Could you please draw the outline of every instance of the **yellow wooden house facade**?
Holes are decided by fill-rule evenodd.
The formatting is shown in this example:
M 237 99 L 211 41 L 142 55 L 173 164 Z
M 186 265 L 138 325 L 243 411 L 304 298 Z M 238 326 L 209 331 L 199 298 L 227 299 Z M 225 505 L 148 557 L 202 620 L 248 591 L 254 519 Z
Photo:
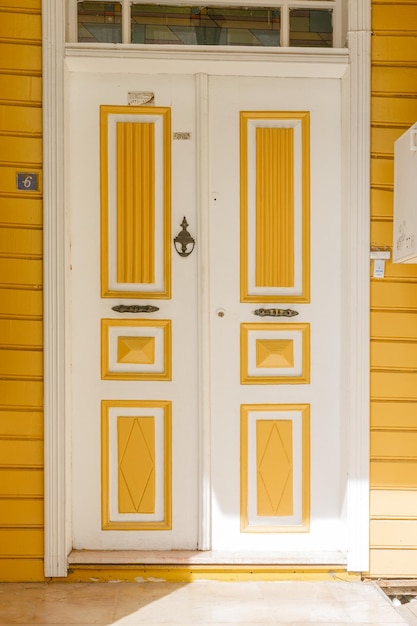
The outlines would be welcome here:
M 0 0 L 0 581 L 44 581 L 44 532 L 43 309 L 42 98 L 42 0 Z M 361 574 L 375 578 L 417 578 L 417 283 L 416 265 L 395 265 L 389 260 L 384 279 L 370 278 L 370 568 Z M 371 73 L 371 98 L 370 243 L 373 248 L 392 249 L 394 164 L 394 141 L 417 120 L 417 0 L 372 0 Z M 28 174 L 36 174 L 38 185 L 34 190 L 26 188 Z

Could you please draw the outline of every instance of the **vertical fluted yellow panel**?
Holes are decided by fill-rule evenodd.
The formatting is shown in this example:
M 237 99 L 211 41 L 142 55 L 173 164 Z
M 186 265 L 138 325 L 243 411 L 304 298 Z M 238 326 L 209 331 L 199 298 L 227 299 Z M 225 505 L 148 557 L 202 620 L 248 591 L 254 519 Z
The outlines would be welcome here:
M 155 425 L 153 416 L 137 417 L 127 417 L 123 416 L 118 418 L 117 424 L 118 438 L 118 507 L 119 513 L 154 513 L 155 509 Z
M 293 128 L 267 128 L 257 127 L 256 133 L 256 286 L 263 287 L 292 287 L 294 283 L 294 135 Z
M 257 473 L 257 515 L 262 516 L 289 516 L 293 514 L 293 467 L 292 420 L 257 420 L 256 427 Z
M 139 283 L 146 284 L 153 283 L 155 271 L 154 264 L 155 194 L 155 149 L 154 124 L 145 122 L 118 122 L 116 126 L 117 148 L 117 280 L 121 283 Z

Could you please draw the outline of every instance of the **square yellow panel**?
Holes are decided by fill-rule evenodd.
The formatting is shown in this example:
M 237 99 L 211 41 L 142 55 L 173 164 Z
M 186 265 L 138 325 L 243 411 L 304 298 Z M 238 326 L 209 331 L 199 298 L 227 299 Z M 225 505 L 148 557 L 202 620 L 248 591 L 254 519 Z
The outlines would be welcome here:
M 241 323 L 241 384 L 305 384 L 310 382 L 310 325 L 306 323 L 266 322 L 262 323 Z
M 171 380 L 171 320 L 127 319 L 119 320 L 113 319 L 101 319 L 101 374 L 103 379 L 128 380 Z

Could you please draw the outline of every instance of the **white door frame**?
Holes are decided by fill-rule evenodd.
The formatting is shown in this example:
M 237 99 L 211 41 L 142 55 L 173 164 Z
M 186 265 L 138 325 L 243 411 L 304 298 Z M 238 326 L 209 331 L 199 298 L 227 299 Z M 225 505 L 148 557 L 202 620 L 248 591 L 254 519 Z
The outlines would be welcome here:
M 343 82 L 347 107 L 345 137 L 348 150 L 345 159 L 346 181 L 343 231 L 346 237 L 343 243 L 344 273 L 345 350 L 344 391 L 348 477 L 347 496 L 348 546 L 347 567 L 350 572 L 367 571 L 369 566 L 369 280 L 370 108 L 370 0 L 350 0 L 348 33 L 350 64 Z M 67 576 L 67 557 L 71 549 L 71 521 L 68 414 L 68 337 L 66 289 L 68 278 L 68 240 L 65 209 L 64 118 L 65 8 L 63 2 L 42 0 L 43 46 L 43 111 L 44 265 L 44 346 L 45 482 L 45 540 L 44 569 L 46 578 Z M 204 442 L 209 428 L 209 393 L 205 358 L 200 349 L 199 400 L 201 409 L 200 422 L 200 480 L 209 476 L 209 450 Z M 199 548 L 210 548 L 210 502 L 208 489 L 202 489 L 199 505 L 200 523 Z M 284 58 L 288 62 L 331 59 L 332 54 L 341 54 L 340 50 L 315 51 L 311 56 L 286 48 L 276 52 L 277 60 Z M 207 84 L 204 76 L 198 76 L 197 83 L 201 95 L 198 131 L 202 140 L 207 134 Z M 208 285 L 199 300 L 200 325 L 199 334 L 200 346 L 207 341 Z M 202 207 L 208 200 L 207 169 L 203 156 L 197 166 Z M 205 265 L 208 248 L 200 250 L 200 267 Z M 207 233 L 207 224 L 200 222 L 199 229 Z

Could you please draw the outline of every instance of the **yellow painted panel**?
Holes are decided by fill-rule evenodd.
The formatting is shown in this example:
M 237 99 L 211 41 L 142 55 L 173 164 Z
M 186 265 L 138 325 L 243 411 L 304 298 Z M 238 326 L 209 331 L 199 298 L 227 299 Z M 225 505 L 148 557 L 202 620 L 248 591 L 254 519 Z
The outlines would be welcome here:
M 121 363 L 146 364 L 153 364 L 155 361 L 155 337 L 140 337 L 118 336 L 118 362 Z
M 294 344 L 293 340 L 265 339 L 258 339 L 256 342 L 256 367 L 272 368 L 293 367 L 294 365 Z
M 24 318 L 28 318 L 32 317 L 41 318 L 43 309 L 43 295 L 41 290 L 34 290 L 6 289 L 0 288 L 0 315 L 13 316 L 20 316 Z
M 392 341 L 388 342 L 378 341 L 372 341 L 370 354 L 371 356 L 371 367 L 382 368 L 413 368 L 417 369 L 417 345 L 414 343 L 401 342 L 397 343 Z
M 0 70 L 19 71 L 32 73 L 41 76 L 42 56 L 41 46 L 29 45 L 19 45 L 4 43 L 0 43 Z
M 36 14 L 15 13 L 9 12 L 11 13 L 2 12 L 0 22 L 0 39 L 5 40 L 34 40 L 40 42 L 42 37 L 41 20 L 41 16 Z
M 1 0 L 1 6 L 5 8 L 10 8 L 16 10 L 28 9 L 32 12 L 40 12 L 41 8 L 41 0 L 18 0 L 18 2 L 15 0 Z
M 294 128 L 257 128 L 256 130 L 256 259 L 255 263 L 256 273 L 255 284 L 259 287 L 292 287 L 294 282 Z
M 371 490 L 370 497 L 370 507 L 371 517 L 390 518 L 413 517 L 417 519 L 417 490 L 408 490 L 404 491 L 398 490 Z
M 22 411 L 0 410 L 0 434 L 3 436 L 21 436 L 36 438 L 42 438 L 43 434 L 43 416 L 42 412 Z
M 17 189 L 16 182 L 16 176 L 18 172 L 27 171 L 28 168 L 24 167 L 19 167 L 17 163 L 16 166 L 1 166 L 0 193 L 9 194 L 15 198 L 20 195 L 20 205 L 24 201 L 28 204 L 32 200 L 41 196 L 42 192 L 42 171 L 40 167 L 30 167 L 30 171 L 36 174 L 38 178 L 38 190 L 29 192 L 20 190 Z M 6 204 L 5 199 L 1 199 L 1 204 Z M 6 221 L 3 216 L 1 222 Z
M 42 408 L 43 404 L 43 382 L 0 380 L 0 406 L 5 407 L 13 406 L 18 407 L 29 407 Z
M 153 416 L 145 417 L 118 417 L 117 423 L 118 439 L 118 507 L 119 513 L 154 513 L 156 493 L 155 488 L 155 421 Z
M 4 376 L 21 377 L 34 377 L 39 379 L 43 379 L 43 356 L 41 351 L 14 350 L 0 349 L 0 377 Z
M 417 279 L 417 264 L 397 263 L 392 263 L 392 261 L 387 261 L 385 265 L 385 278 L 407 279 L 415 280 Z
M 24 440 L 0 439 L 0 465 L 4 467 L 10 467 L 19 466 L 24 467 L 31 466 L 42 466 L 43 460 L 43 441 L 39 440 Z
M 417 67 L 399 67 L 381 67 L 375 66 L 372 68 L 371 79 L 371 87 L 374 92 L 400 94 L 417 94 Z
M 414 313 L 396 312 L 385 312 L 375 311 L 371 313 L 371 333 L 372 337 L 389 338 L 417 339 L 417 317 Z
M 117 281 L 123 283 L 137 283 L 152 284 L 155 279 L 154 257 L 155 253 L 154 243 L 155 239 L 155 124 L 143 122 L 118 122 L 116 126 L 117 134 Z
M 372 157 L 371 160 L 371 185 L 394 185 L 394 161 L 393 157 L 386 157 L 382 158 Z M 391 214 L 392 212 L 392 206 L 391 208 Z
M 20 496 L 42 496 L 44 491 L 44 475 L 42 470 L 20 469 L 2 469 L 0 472 L 0 495 L 13 497 Z
M 371 127 L 371 151 L 374 153 L 378 153 L 393 157 L 394 151 L 394 142 L 407 130 L 407 126 L 405 124 L 404 127 L 398 128 L 391 128 Z
M 416 550 L 403 550 L 399 549 L 395 550 L 373 549 L 370 552 L 370 573 L 373 577 L 390 578 L 412 578 L 417 577 L 417 557 Z
M 15 526 L 36 525 L 42 525 L 44 518 L 44 506 L 43 499 L 22 499 L 2 498 L 0 501 L 0 526 L 9 525 Z
M 371 282 L 371 304 L 372 308 L 404 309 L 417 310 L 417 283 L 399 283 L 387 282 L 383 280 L 376 280 Z
M 0 131 L 14 133 L 12 132 L 23 133 L 35 133 L 40 134 L 42 131 L 42 111 L 40 108 L 31 106 L 11 106 L 0 104 Z
M 40 77 L 29 76 L 25 75 L 18 75 L 0 74 L 0 100 L 19 101 L 40 105 L 42 97 L 42 82 Z
M 392 247 L 392 241 L 393 225 L 391 221 L 381 221 L 373 220 L 371 223 L 371 233 L 370 233 L 372 245 L 381 246 Z
M 42 238 L 43 234 L 41 230 L 34 230 L 18 228 L 0 228 L 0 249 L 3 254 L 9 254 L 10 256 L 22 254 L 28 255 L 35 255 L 39 256 L 42 254 L 43 244 Z
M 41 348 L 42 346 L 43 330 L 43 324 L 39 321 L 24 320 L 0 319 L 0 346 L 4 346 L 34 347 Z
M 387 431 L 371 431 L 371 457 L 384 458 L 415 458 L 417 461 L 417 432 L 398 432 L 389 430 Z M 417 486 L 417 474 L 415 478 Z
M 25 259 L 0 258 L 0 284 L 9 287 L 20 285 L 26 285 L 38 287 L 42 287 L 43 276 L 42 271 L 43 269 L 41 260 Z
M 28 164 L 38 166 L 42 165 L 42 139 L 40 138 L 21 137 L 11 136 L 3 136 L 0 145 L 0 162 L 22 164 L 22 167 L 19 166 L 19 171 L 24 171 L 28 168 L 24 164 Z
M 30 556 L 43 557 L 43 530 L 39 529 L 0 529 L 0 556 Z
M 416 46 L 412 45 L 413 40 L 406 36 L 384 36 L 374 35 L 371 40 L 371 53 L 373 63 L 388 61 L 391 63 L 405 64 L 409 62 L 415 63 L 417 60 L 417 50 Z
M 256 427 L 257 473 L 257 516 L 293 516 L 293 453 L 292 420 L 257 420 Z
M 408 31 L 415 32 L 415 26 L 417 23 L 417 5 L 408 4 L 401 4 L 401 7 L 396 6 L 396 2 L 392 2 L 391 4 L 382 5 L 373 3 L 372 10 L 372 30 L 376 31 L 380 30 L 385 31 Z
M 377 427 L 386 428 L 392 427 L 405 429 L 408 428 L 416 428 L 416 402 L 385 402 L 371 401 L 371 426 L 375 428 Z
M 392 124 L 396 123 L 404 124 L 411 126 L 417 118 L 417 103 L 415 98 L 411 97 L 407 98 L 401 97 L 374 97 L 371 100 L 371 122 L 379 122 Z
M 9 558 L 0 559 L 0 580 L 10 582 L 39 582 L 45 580 L 43 573 L 44 571 L 44 562 L 43 558 L 36 559 L 22 558 L 17 559 Z
M 372 460 L 370 466 L 370 480 L 371 488 L 400 489 L 410 488 L 417 489 L 417 461 L 402 461 L 384 460 L 380 461 Z
M 371 213 L 372 217 L 380 216 L 381 217 L 386 217 L 393 218 L 393 189 L 371 189 Z
M 415 547 L 417 534 L 417 520 L 371 520 L 370 525 L 370 544 L 372 548 L 384 548 L 391 547 L 400 548 Z

